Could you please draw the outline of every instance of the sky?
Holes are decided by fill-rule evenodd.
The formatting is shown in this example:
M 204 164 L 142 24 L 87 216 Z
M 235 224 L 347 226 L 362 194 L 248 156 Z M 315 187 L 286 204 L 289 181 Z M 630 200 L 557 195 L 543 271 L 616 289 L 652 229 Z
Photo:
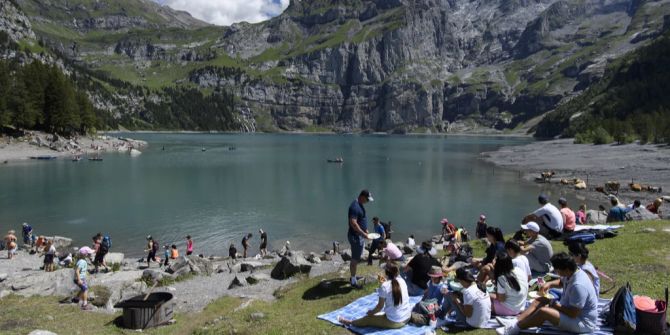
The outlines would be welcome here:
M 230 25 L 236 22 L 246 21 L 252 23 L 263 21 L 280 14 L 289 6 L 289 0 L 156 0 L 158 3 L 169 6 L 174 9 L 187 11 L 194 17 L 213 24 L 220 25 Z

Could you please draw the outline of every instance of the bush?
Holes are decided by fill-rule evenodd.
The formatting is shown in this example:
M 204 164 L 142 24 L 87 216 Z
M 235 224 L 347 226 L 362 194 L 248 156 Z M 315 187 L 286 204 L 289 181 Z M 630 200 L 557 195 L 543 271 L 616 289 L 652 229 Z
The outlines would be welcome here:
M 612 143 L 614 140 L 612 136 L 603 128 L 601 127 L 597 127 L 593 132 L 593 144 L 599 145 Z

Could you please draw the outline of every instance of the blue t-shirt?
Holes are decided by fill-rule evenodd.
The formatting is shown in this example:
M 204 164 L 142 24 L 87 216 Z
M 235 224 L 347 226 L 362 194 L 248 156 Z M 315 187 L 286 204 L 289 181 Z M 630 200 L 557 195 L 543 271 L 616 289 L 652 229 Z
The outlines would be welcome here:
M 623 207 L 615 206 L 610 209 L 608 217 L 612 218 L 607 221 L 613 222 L 616 222 L 625 221 L 625 217 L 626 211 Z
M 434 284 L 430 279 L 427 284 L 427 293 L 425 297 L 425 299 L 437 299 L 438 304 L 441 306 L 442 304 L 444 295 L 442 294 L 441 290 L 444 285 L 445 284 L 439 283 L 441 284 Z
M 380 236 L 378 239 L 376 239 L 374 240 L 379 242 L 382 241 L 384 236 L 385 236 L 385 232 L 384 228 L 380 223 L 379 225 L 375 225 L 375 232 L 381 235 Z
M 597 330 L 597 324 L 598 313 L 597 309 L 598 301 L 594 286 L 586 273 L 579 268 L 570 278 L 562 278 L 564 285 L 564 291 L 559 303 L 563 306 L 581 309 L 580 313 L 576 318 L 583 322 L 586 326 L 592 330 Z
M 81 280 L 85 280 L 87 275 L 88 264 L 86 260 L 82 259 L 79 259 L 76 264 L 76 266 L 79 270 L 79 277 Z
M 349 223 L 349 219 L 356 219 L 357 222 L 361 230 L 367 231 L 367 221 L 365 209 L 358 201 L 359 200 L 354 200 L 349 207 L 348 213 L 347 224 L 349 226 L 348 233 L 350 235 L 359 236 L 354 230 Z

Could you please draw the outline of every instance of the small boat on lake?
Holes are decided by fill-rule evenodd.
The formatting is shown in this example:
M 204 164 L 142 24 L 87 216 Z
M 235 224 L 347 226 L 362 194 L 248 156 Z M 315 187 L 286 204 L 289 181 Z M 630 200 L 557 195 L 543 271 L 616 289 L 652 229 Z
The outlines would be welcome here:
M 344 162 L 343 158 L 339 157 L 335 159 L 328 159 L 327 162 L 330 163 L 342 163 Z

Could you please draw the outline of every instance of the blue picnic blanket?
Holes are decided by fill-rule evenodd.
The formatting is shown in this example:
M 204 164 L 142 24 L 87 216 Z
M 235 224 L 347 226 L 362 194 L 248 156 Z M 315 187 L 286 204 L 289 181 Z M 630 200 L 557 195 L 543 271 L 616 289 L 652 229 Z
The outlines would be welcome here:
M 324 320 L 340 326 L 343 325 L 338 322 L 338 316 L 351 320 L 357 319 L 366 315 L 367 311 L 374 307 L 378 301 L 378 297 L 377 293 L 373 293 L 356 300 L 350 304 L 334 311 L 317 316 L 318 319 Z M 429 326 L 418 326 L 409 324 L 400 329 L 381 329 L 369 327 L 362 328 L 353 326 L 349 327 L 352 332 L 363 335 L 424 335 Z M 575 334 L 561 331 L 555 327 L 547 323 L 546 326 L 524 330 L 521 333 L 532 334 L 569 335 Z M 444 320 L 438 320 L 438 327 L 445 327 L 467 328 L 468 326 L 464 324 L 458 324 L 453 320 L 448 318 Z M 601 329 L 593 334 L 598 335 L 609 335 L 613 334 L 613 328 L 605 326 L 604 319 L 598 318 L 598 324 Z M 598 310 L 601 311 L 612 301 L 608 299 L 599 299 Z M 484 328 L 493 329 L 501 327 L 493 317 Z M 421 295 L 414 297 L 410 297 L 410 302 L 413 306 L 421 300 Z

